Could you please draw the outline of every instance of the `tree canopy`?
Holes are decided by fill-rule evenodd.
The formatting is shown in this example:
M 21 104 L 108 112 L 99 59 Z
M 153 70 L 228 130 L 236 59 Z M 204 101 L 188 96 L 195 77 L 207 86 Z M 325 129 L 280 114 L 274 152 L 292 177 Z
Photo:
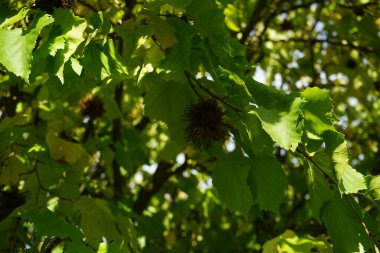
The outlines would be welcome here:
M 2 0 L 0 7 L 0 252 L 132 252 L 380 252 L 380 176 L 380 96 L 380 5 L 379 1 L 357 0 L 313 1 L 303 0 L 124 0 Z

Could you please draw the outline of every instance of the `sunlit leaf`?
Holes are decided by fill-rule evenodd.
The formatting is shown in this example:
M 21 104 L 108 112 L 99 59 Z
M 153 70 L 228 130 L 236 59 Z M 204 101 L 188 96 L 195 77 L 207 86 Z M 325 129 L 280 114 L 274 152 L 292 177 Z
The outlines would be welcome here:
M 286 103 L 280 105 L 275 109 L 268 109 L 260 107 L 254 110 L 259 117 L 262 123 L 263 129 L 270 135 L 272 139 L 282 147 L 286 149 L 295 150 L 300 142 L 303 130 L 303 120 L 301 114 L 301 110 L 305 102 L 303 99 L 295 98 L 292 100 L 286 101 Z
M 344 139 L 343 135 L 337 132 L 330 131 L 325 133 L 326 147 L 326 151 L 331 155 L 334 168 L 339 184 L 339 188 L 342 193 L 355 193 L 359 191 L 367 188 L 365 182 L 364 176 L 349 165 L 349 158 L 346 141 Z
M 6 30 L 0 29 L 0 40 L 1 44 L 0 51 L 0 63 L 11 72 L 29 82 L 29 75 L 31 71 L 32 52 L 35 46 L 37 38 L 42 29 L 46 26 L 52 23 L 54 20 L 51 16 L 46 14 L 38 13 L 33 20 L 28 30 L 25 32 L 20 28 L 16 28 L 12 30 Z
M 336 197 L 323 207 L 321 214 L 322 219 L 326 226 L 329 234 L 330 235 L 334 245 L 334 250 L 337 252 L 368 252 L 371 242 L 366 233 L 361 223 L 351 207 L 346 200 Z

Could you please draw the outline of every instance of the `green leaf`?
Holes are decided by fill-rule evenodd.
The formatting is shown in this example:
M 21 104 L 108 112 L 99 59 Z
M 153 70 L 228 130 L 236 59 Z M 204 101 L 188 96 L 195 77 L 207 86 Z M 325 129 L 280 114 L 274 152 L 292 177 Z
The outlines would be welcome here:
M 102 239 L 102 237 L 106 237 L 109 241 L 110 240 L 120 237 L 118 234 L 116 224 L 116 220 L 114 216 L 111 212 L 106 203 L 104 199 L 81 197 L 74 205 L 74 210 L 78 210 L 81 215 L 81 227 L 83 230 L 85 237 L 92 241 L 97 241 Z
M 277 213 L 279 212 L 279 206 L 284 196 L 284 192 L 288 185 L 286 176 L 281 167 L 279 162 L 273 157 L 268 155 L 263 154 L 262 156 L 257 156 L 251 157 L 251 169 L 249 175 L 248 182 L 252 193 L 254 197 L 257 201 L 261 210 L 268 210 Z
M 139 246 L 135 229 L 132 222 L 128 217 L 120 215 L 118 215 L 116 216 L 117 222 L 118 220 L 117 226 L 119 230 L 127 242 L 129 247 L 130 246 L 133 250 L 133 252 L 139 252 Z
M 316 217 L 320 217 L 320 213 L 321 209 L 325 203 L 331 200 L 333 196 L 328 183 L 322 173 L 314 164 L 307 160 L 309 166 L 305 166 L 308 185 L 310 197 L 310 201 L 313 214 Z
M 37 62 L 45 59 L 49 55 L 54 57 L 54 72 L 63 84 L 64 82 L 64 67 L 65 63 L 69 61 L 71 56 L 75 53 L 80 44 L 84 41 L 84 32 L 87 26 L 87 22 L 82 18 L 75 16 L 69 9 L 56 8 L 53 15 L 55 19 L 54 25 L 51 30 L 49 36 L 48 40 L 36 51 L 35 56 Z
M 333 252 L 332 251 L 325 241 L 320 241 L 320 240 L 301 237 L 297 236 L 294 232 L 295 231 L 287 230 L 285 232 L 278 236 L 266 242 L 263 246 L 263 253 L 269 253 L 292 252 L 317 252 L 329 252 Z
M 335 252 L 370 252 L 369 250 L 371 242 L 366 233 L 362 225 L 353 211 L 350 206 L 345 199 L 339 198 L 335 198 L 328 203 L 324 206 L 321 212 L 322 219 L 333 242 Z
M 5 29 L 9 26 L 14 24 L 20 21 L 26 17 L 30 10 L 31 9 L 27 8 L 23 7 L 25 8 L 20 9 L 20 11 L 15 15 L 11 17 L 5 19 L 0 25 L 0 29 Z M 12 11 L 10 10 L 8 10 L 8 13 Z
M 177 39 L 177 43 L 171 48 L 168 54 L 159 67 L 166 69 L 176 71 L 180 71 L 189 70 L 190 68 L 191 45 L 191 41 L 195 33 L 194 29 L 192 26 L 177 18 L 170 18 L 166 20 L 171 26 L 175 28 L 175 35 Z
M 367 189 L 365 181 L 364 176 L 349 165 L 349 157 L 348 153 L 347 144 L 344 138 L 343 134 L 333 131 L 328 131 L 324 133 L 324 138 L 326 142 L 326 151 L 330 156 L 332 158 L 332 162 L 339 185 L 339 190 L 343 193 L 356 193 L 360 190 Z
M 19 157 L 13 155 L 7 159 L 5 163 L 0 171 L 0 185 L 4 184 L 7 185 L 18 185 L 19 179 L 20 174 L 26 171 L 27 171 L 27 167 L 25 165 L 20 159 Z
M 265 132 L 263 128 L 260 120 L 256 114 L 253 114 L 245 113 L 243 114 L 242 115 L 242 120 L 245 126 L 245 129 L 244 129 L 247 134 L 248 139 L 248 143 L 249 148 L 254 154 L 258 155 L 266 153 L 270 153 L 273 152 L 273 146 L 274 144 L 270 136 Z
M 104 45 L 97 43 L 92 43 L 86 48 L 85 55 L 82 61 L 82 63 L 86 73 L 91 77 L 97 80 L 104 80 L 108 83 L 112 81 L 114 83 L 119 82 L 127 77 L 128 72 L 124 61 L 117 51 L 114 44 L 113 40 L 107 40 Z
M 62 252 L 69 253 L 79 253 L 77 252 L 86 253 L 93 253 L 94 251 L 89 247 L 88 247 L 82 243 L 75 243 L 65 242 L 64 249 L 64 251 Z
M 179 8 L 184 8 L 188 6 L 191 2 L 191 0 L 158 0 L 162 2 L 162 3 L 166 3 L 169 4 L 174 7 Z
M 335 131 L 333 124 L 336 122 L 336 118 L 333 112 L 333 108 L 331 99 L 329 96 L 329 90 L 322 90 L 316 87 L 312 88 L 308 88 L 301 92 L 301 97 L 305 98 L 307 101 L 303 109 L 304 109 L 305 126 L 308 130 L 313 132 L 314 134 L 321 135 L 324 131 L 329 130 Z
M 252 195 L 249 188 L 247 184 L 247 179 L 250 167 L 250 162 L 248 158 L 244 157 L 241 153 L 234 152 L 223 155 L 219 158 L 213 172 L 212 179 L 213 177 L 213 184 L 215 187 L 221 200 L 225 202 L 229 208 L 233 211 L 237 211 L 244 215 L 247 215 L 250 207 L 253 203 Z
M 370 177 L 368 187 L 368 192 L 373 199 L 376 200 L 380 200 L 380 176 L 372 176 L 374 177 Z
M 288 150 L 294 151 L 297 147 L 301 140 L 303 129 L 303 120 L 301 114 L 301 110 L 304 105 L 305 101 L 299 98 L 295 98 L 287 101 L 283 104 L 277 106 L 277 109 L 268 109 L 261 107 L 257 108 L 251 112 L 256 112 L 260 119 L 262 123 L 263 129 L 270 135 L 272 139 L 282 147 Z
M 272 109 L 280 103 L 283 103 L 290 99 L 293 99 L 293 96 L 285 94 L 285 93 L 272 87 L 258 82 L 251 78 L 248 78 L 244 80 L 246 84 L 248 89 L 255 101 L 255 102 L 258 106 L 262 106 L 268 109 Z
M 60 218 L 54 213 L 47 209 L 37 211 L 29 211 L 27 215 L 28 215 L 30 219 L 34 224 L 35 228 L 40 236 L 55 236 L 63 238 L 70 238 L 74 241 L 78 242 L 82 240 L 83 236 L 79 229 Z
M 42 28 L 52 23 L 54 20 L 51 16 L 46 14 L 44 15 L 40 12 L 38 12 L 30 25 L 28 30 L 24 32 L 21 28 L 17 28 L 12 30 L 4 30 L 0 29 L 0 41 L 1 45 L 0 50 L 0 63 L 9 71 L 22 78 L 27 82 L 29 82 L 29 76 L 31 72 L 32 52 L 35 46 L 37 38 L 40 33 Z
M 220 66 L 218 66 L 217 71 L 216 69 L 219 79 L 222 83 L 226 83 L 226 88 L 229 92 L 230 97 L 232 97 L 227 101 L 229 101 L 234 104 L 241 108 L 248 107 L 249 103 L 254 101 L 244 81 L 235 73 L 231 71 Z
M 222 8 L 221 10 L 214 0 L 193 0 L 191 4 L 187 8 L 188 14 L 195 22 L 195 27 L 205 36 L 209 36 L 211 37 L 223 45 L 228 44 L 228 36 L 226 26 L 224 20 L 225 19 Z
M 54 160 L 66 162 L 70 164 L 74 164 L 76 162 L 86 153 L 81 144 L 74 143 L 61 139 L 52 132 L 48 132 L 46 136 L 46 141 L 48 145 L 49 149 L 49 152 L 51 156 Z
M 168 22 L 160 18 L 155 15 L 150 15 L 149 18 L 150 21 L 155 33 L 155 36 L 160 46 L 163 50 L 165 50 L 172 47 L 173 45 L 177 43 L 177 39 L 175 35 L 176 29 Z
M 182 82 L 178 82 L 171 80 L 166 81 L 157 76 L 156 77 L 152 76 L 147 82 L 149 82 L 149 90 L 148 90 L 144 100 L 145 104 L 145 112 L 147 116 L 169 123 L 177 124 L 181 121 L 183 121 L 183 114 L 187 105 L 191 104 L 193 100 L 192 91 L 188 84 Z

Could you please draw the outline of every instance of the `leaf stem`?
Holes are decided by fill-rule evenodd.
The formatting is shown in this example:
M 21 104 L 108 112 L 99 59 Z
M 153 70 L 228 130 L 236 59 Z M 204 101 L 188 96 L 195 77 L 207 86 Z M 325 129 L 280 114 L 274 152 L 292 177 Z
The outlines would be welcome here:
M 202 85 L 198 80 L 187 71 L 185 71 L 185 74 L 186 76 L 189 81 L 190 85 L 194 86 L 194 83 L 202 90 L 208 94 L 208 95 L 224 104 L 229 107 L 233 110 L 239 115 L 240 115 L 241 109 L 224 100 L 224 99 L 218 96 L 212 92 L 207 88 Z

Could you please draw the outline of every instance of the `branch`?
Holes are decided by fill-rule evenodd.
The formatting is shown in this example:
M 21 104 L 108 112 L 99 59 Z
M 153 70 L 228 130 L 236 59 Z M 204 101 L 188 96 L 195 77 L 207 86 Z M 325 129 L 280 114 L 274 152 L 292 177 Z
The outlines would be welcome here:
M 316 82 L 318 75 L 317 71 L 315 67 L 315 60 L 314 47 L 314 43 L 310 42 L 309 49 L 310 53 L 310 57 L 312 74 L 312 80 L 310 86 L 310 87 L 314 87 L 316 84 Z M 308 33 L 312 35 L 318 22 L 320 18 L 321 13 L 323 6 L 319 5 L 317 11 L 316 10 L 315 20 L 311 28 Z
M 185 74 L 192 88 L 194 83 L 202 90 L 208 94 L 208 95 L 224 104 L 229 107 L 233 110 L 239 115 L 240 115 L 241 109 L 233 105 L 226 101 L 222 98 L 218 96 L 205 87 L 193 76 L 189 72 L 185 71 Z
M 243 44 L 248 38 L 250 33 L 253 29 L 256 24 L 257 24 L 261 17 L 262 12 L 263 13 L 266 6 L 266 2 L 268 2 L 264 0 L 260 0 L 256 5 L 254 10 L 249 20 L 247 25 L 244 30 L 242 34 L 241 40 Z
M 311 2 L 307 3 L 295 5 L 292 5 L 291 7 L 281 10 L 276 11 L 276 15 L 281 15 L 279 14 L 287 13 L 291 11 L 299 9 L 303 9 L 310 8 L 311 5 L 317 3 L 315 2 Z
M 259 34 L 254 37 L 247 48 L 246 55 L 247 60 L 250 61 L 254 55 L 254 53 L 256 49 L 260 49 L 260 54 L 258 58 L 257 60 L 256 58 L 255 64 L 257 64 L 264 56 L 263 49 L 264 48 L 260 46 L 263 40 L 263 37 L 265 33 L 268 28 L 270 23 L 277 14 L 277 7 L 281 5 L 284 0 L 275 0 L 271 5 L 269 8 L 269 12 L 266 16 L 266 18 L 264 22 L 263 28 Z
M 371 47 L 358 46 L 349 41 L 345 40 L 335 40 L 327 39 L 307 38 L 290 38 L 288 39 L 276 39 L 278 40 L 267 39 L 267 41 L 270 41 L 276 43 L 284 43 L 295 42 L 310 43 L 314 44 L 319 43 L 328 43 L 328 44 L 340 46 L 345 47 L 349 47 L 353 49 L 357 49 L 362 51 L 365 52 L 372 53 L 376 53 L 375 49 Z
M 184 164 L 183 164 L 174 171 L 169 171 L 174 165 L 173 163 L 165 162 L 160 162 L 155 172 L 152 177 L 151 181 L 139 192 L 138 197 L 133 206 L 133 210 L 138 214 L 142 214 L 148 205 L 151 199 L 163 186 L 168 180 L 171 176 L 176 175 L 182 174 L 183 171 L 186 170 L 188 165 L 186 160 Z
M 120 165 L 117 160 L 115 155 L 112 162 L 113 179 L 114 193 L 114 198 L 115 200 L 119 200 L 123 196 L 125 181 L 124 177 L 121 175 L 120 166 Z M 111 148 L 115 153 L 117 143 L 120 141 L 121 137 L 121 117 L 117 117 L 119 118 L 114 119 L 112 125 L 112 135 L 113 145 L 112 143 Z M 121 112 L 121 104 L 123 92 L 123 82 L 122 82 L 118 84 L 117 83 L 115 90 L 115 100 Z M 121 54 L 123 49 L 121 40 L 119 43 L 119 53 Z

